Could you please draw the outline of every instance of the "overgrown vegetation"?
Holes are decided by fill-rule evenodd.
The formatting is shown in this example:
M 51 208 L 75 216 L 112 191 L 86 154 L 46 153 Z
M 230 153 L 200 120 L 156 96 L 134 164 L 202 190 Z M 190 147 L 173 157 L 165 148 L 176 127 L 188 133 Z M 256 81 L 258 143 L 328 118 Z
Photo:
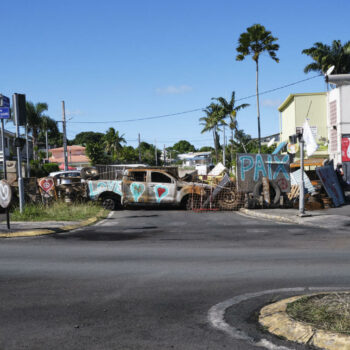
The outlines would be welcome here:
M 325 330 L 344 333 L 350 333 L 350 293 L 331 293 L 331 294 L 311 296 L 302 298 L 292 303 L 288 304 L 287 309 L 287 313 L 296 320 L 308 323 Z
M 36 204 L 29 204 L 25 206 L 22 214 L 20 213 L 19 208 L 15 208 L 11 215 L 11 220 L 16 221 L 78 221 L 87 219 L 96 216 L 103 216 L 107 215 L 108 211 L 101 208 L 101 206 L 96 203 L 91 202 L 68 204 L 58 200 L 50 205 Z

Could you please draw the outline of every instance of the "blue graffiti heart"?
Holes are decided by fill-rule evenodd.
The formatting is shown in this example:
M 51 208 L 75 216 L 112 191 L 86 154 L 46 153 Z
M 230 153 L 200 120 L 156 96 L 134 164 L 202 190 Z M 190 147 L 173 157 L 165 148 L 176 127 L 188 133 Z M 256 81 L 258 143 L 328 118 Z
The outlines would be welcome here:
M 130 190 L 134 199 L 135 202 L 138 202 L 139 199 L 142 195 L 145 190 L 145 185 L 141 183 L 132 183 L 130 186 Z
M 157 185 L 154 187 L 154 191 L 155 193 L 156 199 L 158 203 L 164 198 L 168 195 L 169 191 L 168 187 L 161 185 Z

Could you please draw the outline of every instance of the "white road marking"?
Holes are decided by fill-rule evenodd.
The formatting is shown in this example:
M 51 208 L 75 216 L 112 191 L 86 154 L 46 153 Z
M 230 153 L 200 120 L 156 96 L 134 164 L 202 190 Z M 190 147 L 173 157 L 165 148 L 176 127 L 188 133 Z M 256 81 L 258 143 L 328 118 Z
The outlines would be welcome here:
M 107 216 L 107 217 L 96 224 L 95 226 L 102 226 L 106 224 L 107 223 L 109 223 L 108 219 L 109 219 L 113 216 L 114 212 L 112 210 Z M 115 224 L 119 222 L 117 222 L 112 223 Z
M 246 333 L 228 324 L 224 318 L 226 310 L 230 307 L 238 304 L 246 300 L 269 294 L 279 293 L 296 292 L 321 291 L 349 289 L 345 287 L 297 287 L 295 288 L 285 288 L 268 290 L 252 293 L 248 293 L 236 296 L 232 298 L 217 304 L 210 308 L 208 315 L 208 321 L 213 327 L 226 333 L 235 339 L 245 341 L 254 346 L 264 348 L 270 350 L 289 350 L 293 349 L 282 346 L 278 346 L 266 339 L 263 339 L 256 341 Z

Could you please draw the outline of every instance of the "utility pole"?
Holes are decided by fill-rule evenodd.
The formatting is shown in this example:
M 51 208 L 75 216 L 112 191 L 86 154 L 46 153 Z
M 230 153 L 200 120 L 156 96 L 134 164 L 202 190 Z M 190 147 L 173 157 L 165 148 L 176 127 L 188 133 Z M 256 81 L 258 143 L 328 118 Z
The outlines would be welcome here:
M 164 165 L 166 165 L 166 149 L 164 144 L 163 151 L 163 157 Z
M 140 132 L 138 135 L 138 142 L 139 156 L 139 163 L 141 163 L 142 162 L 141 157 L 141 153 L 140 142 L 141 144 Z
M 48 133 L 47 128 L 45 132 L 46 144 L 46 157 L 48 163 L 49 158 L 48 143 Z
M 157 153 L 157 148 L 156 139 L 155 142 L 155 158 L 156 166 L 158 166 Z
M 64 158 L 64 170 L 67 171 L 68 171 L 68 163 L 67 146 L 66 130 L 66 126 L 65 109 L 65 103 L 66 102 L 62 101 L 62 107 L 63 129 L 63 140 Z

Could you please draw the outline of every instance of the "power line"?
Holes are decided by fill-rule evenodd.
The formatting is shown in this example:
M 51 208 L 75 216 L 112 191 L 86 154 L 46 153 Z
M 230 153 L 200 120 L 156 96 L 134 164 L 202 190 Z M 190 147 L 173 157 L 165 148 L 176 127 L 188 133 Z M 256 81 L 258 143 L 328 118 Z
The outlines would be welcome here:
M 198 108 L 174 113 L 155 116 L 146 117 L 131 119 L 123 120 L 115 121 L 117 120 L 109 121 L 73 121 L 69 123 L 82 124 L 94 124 L 117 123 L 123 123 L 140 121 L 147 120 L 156 119 L 175 116 L 182 115 L 199 111 L 203 111 L 203 106 L 202 108 Z M 259 92 L 259 96 L 267 94 L 288 87 L 299 84 L 303 82 L 311 80 L 324 75 L 320 74 L 315 76 L 284 85 L 276 88 L 264 91 L 260 93 Z M 244 100 L 258 96 L 255 94 L 241 98 L 237 99 L 236 102 Z

